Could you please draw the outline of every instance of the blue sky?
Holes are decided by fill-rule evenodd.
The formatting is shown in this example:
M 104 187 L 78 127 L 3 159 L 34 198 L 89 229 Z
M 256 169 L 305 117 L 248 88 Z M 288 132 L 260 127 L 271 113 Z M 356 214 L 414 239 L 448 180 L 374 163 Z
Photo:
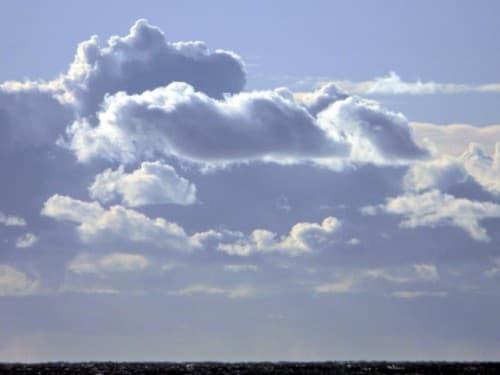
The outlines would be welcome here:
M 0 186 L 0 361 L 97 360 L 312 360 L 380 359 L 395 360 L 496 360 L 500 352 L 500 336 L 496 333 L 500 271 L 500 115 L 497 103 L 500 93 L 500 52 L 494 47 L 499 34 L 498 5 L 495 1 L 457 2 L 346 1 L 286 2 L 121 2 L 49 3 L 15 1 L 0 5 L 0 168 L 4 174 Z

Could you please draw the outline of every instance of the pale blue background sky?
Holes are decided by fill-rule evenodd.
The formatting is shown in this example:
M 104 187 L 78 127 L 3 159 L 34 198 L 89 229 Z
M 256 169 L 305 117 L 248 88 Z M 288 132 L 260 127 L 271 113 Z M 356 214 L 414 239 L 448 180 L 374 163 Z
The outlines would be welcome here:
M 256 228 L 268 229 L 282 237 L 298 222 L 319 222 L 328 215 L 338 217 L 343 225 L 332 247 L 312 255 L 256 254 L 241 258 L 215 252 L 184 254 L 133 242 L 83 243 L 76 232 L 74 224 L 39 215 L 45 201 L 55 193 L 90 202 L 88 188 L 97 174 L 120 163 L 101 160 L 78 164 L 72 152 L 53 143 L 45 144 L 36 130 L 27 135 L 28 141 L 10 140 L 9 126 L 33 125 L 61 132 L 77 115 L 46 106 L 22 106 L 24 98 L 0 91 L 0 120 L 0 173 L 0 213 L 25 217 L 26 227 L 0 226 L 0 264 L 12 266 L 41 283 L 41 289 L 23 296 L 0 292 L 0 360 L 315 360 L 370 359 L 499 359 L 500 336 L 498 332 L 500 263 L 500 218 L 494 217 L 479 221 L 491 239 L 481 243 L 445 220 L 434 227 L 400 228 L 401 217 L 392 215 L 365 216 L 360 213 L 361 206 L 383 204 L 385 200 L 405 193 L 402 182 L 408 167 L 363 165 L 340 171 L 303 164 L 287 166 L 258 162 L 205 173 L 173 157 L 162 158 L 197 187 L 197 204 L 184 206 L 167 204 L 151 205 L 135 209 L 151 218 L 162 217 L 183 227 L 188 234 L 211 229 L 240 231 L 247 234 Z M 28 1 L 1 1 L 0 6 L 0 81 L 50 80 L 67 71 L 79 43 L 97 34 L 103 46 L 111 35 L 126 35 L 136 20 L 144 17 L 164 31 L 168 42 L 202 40 L 211 48 L 236 51 L 247 64 L 247 84 L 244 91 L 289 87 L 294 91 L 311 91 L 322 80 L 369 81 L 395 70 L 402 80 L 475 85 L 500 82 L 500 1 L 332 1 Z M 439 124 L 464 123 L 479 127 L 500 123 L 500 92 L 414 95 L 370 95 L 391 110 L 401 111 L 409 120 Z M 68 267 L 77 255 L 85 252 L 97 256 L 117 251 L 144 254 L 154 263 L 147 271 L 76 275 Z M 499 197 L 469 176 L 468 180 L 441 190 L 455 197 L 499 205 Z M 359 277 L 368 269 L 385 269 L 385 276 L 364 279 L 344 293 L 312 293 L 318 284 Z M 432 264 L 439 270 L 439 278 L 411 281 L 414 264 Z M 217 285 L 226 291 L 179 296 L 172 293 L 192 284 Z M 257 295 L 246 298 L 228 298 L 227 289 L 240 284 L 256 286 Z M 33 246 L 22 249 L 15 246 L 16 237 L 31 231 L 39 238 Z M 254 264 L 259 270 L 234 273 L 224 271 L 224 264 Z M 393 291 L 410 289 L 425 292 L 418 298 L 394 298 Z M 115 295 L 86 291 L 96 286 L 121 291 Z M 165 273 L 153 267 L 170 261 L 176 266 Z M 489 148 L 498 140 L 498 130 L 487 139 Z M 347 242 L 355 237 L 361 242 L 353 247 Z M 278 207 L 285 197 L 289 210 Z M 10 108 L 19 109 L 9 122 Z M 138 168 L 139 159 L 125 170 Z M 484 275 L 496 267 L 493 278 Z

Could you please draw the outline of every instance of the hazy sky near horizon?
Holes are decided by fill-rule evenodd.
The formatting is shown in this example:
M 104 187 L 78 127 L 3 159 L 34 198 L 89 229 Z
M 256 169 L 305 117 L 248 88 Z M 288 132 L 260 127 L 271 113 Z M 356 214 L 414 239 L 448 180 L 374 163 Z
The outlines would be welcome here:
M 63 2 L 5 1 L 0 6 L 0 266 L 0 361 L 99 360 L 346 360 L 351 359 L 408 360 L 496 360 L 500 354 L 500 335 L 498 331 L 500 267 L 500 98 L 499 4 L 494 1 L 381 1 L 245 2 L 223 1 Z

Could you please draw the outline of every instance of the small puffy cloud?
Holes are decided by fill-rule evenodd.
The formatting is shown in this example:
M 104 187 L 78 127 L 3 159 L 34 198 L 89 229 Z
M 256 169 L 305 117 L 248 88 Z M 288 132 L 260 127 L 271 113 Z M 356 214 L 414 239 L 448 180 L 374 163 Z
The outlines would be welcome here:
M 217 248 L 220 251 L 230 255 L 247 256 L 256 253 L 268 253 L 275 252 L 287 254 L 293 256 L 309 253 L 332 244 L 336 233 L 340 227 L 340 221 L 334 217 L 327 217 L 320 224 L 303 222 L 295 224 L 291 229 L 289 234 L 285 236 L 279 237 L 274 233 L 270 231 L 262 229 L 255 230 L 248 236 L 244 236 L 232 242 L 220 243 Z
M 88 114 L 95 112 L 105 95 L 123 91 L 134 94 L 166 85 L 175 81 L 183 81 L 212 97 L 221 97 L 225 93 L 233 93 L 241 91 L 245 84 L 245 74 L 243 62 L 235 53 L 221 50 L 210 51 L 202 41 L 172 43 L 167 41 L 163 32 L 158 28 L 149 24 L 146 20 L 138 20 L 131 28 L 126 36 L 112 36 L 108 41 L 106 46 L 100 46 L 97 35 L 79 44 L 74 60 L 66 74 L 60 78 L 66 90 L 74 99 L 81 113 Z
M 134 207 L 155 204 L 164 204 L 168 203 L 184 205 L 189 205 L 194 203 L 196 199 L 196 186 L 186 179 L 178 175 L 176 171 L 172 166 L 158 161 L 154 162 L 142 162 L 141 167 L 130 173 L 125 173 L 123 165 L 114 171 L 109 168 L 96 176 L 94 182 L 89 188 L 90 196 L 103 202 L 108 202 L 120 196 L 124 204 L 130 207 Z
M 0 224 L 2 224 L 6 226 L 26 226 L 26 221 L 22 218 L 17 216 L 11 215 L 7 215 L 0 211 Z
M 35 234 L 31 233 L 26 233 L 16 239 L 16 247 L 19 248 L 28 248 L 36 244 L 38 240 L 38 238 Z
M 395 291 L 391 293 L 391 296 L 398 298 L 409 299 L 417 298 L 422 297 L 445 297 L 449 294 L 448 293 L 444 291 Z
M 105 209 L 97 202 L 86 202 L 74 199 L 66 196 L 54 195 L 46 201 L 42 210 L 43 215 L 59 220 L 78 223 L 78 233 L 82 241 L 89 243 L 100 241 L 129 241 L 147 243 L 163 248 L 184 249 L 189 250 L 194 247 L 189 238 L 182 227 L 175 223 L 169 222 L 162 218 L 152 219 L 139 212 L 119 206 L 115 206 Z
M 350 239 L 345 243 L 350 246 L 354 246 L 359 245 L 361 241 L 359 240 L 361 239 L 356 238 L 352 238 Z
M 421 194 L 409 194 L 387 199 L 387 203 L 377 206 L 370 206 L 363 208 L 365 214 L 374 214 L 378 212 L 383 212 L 403 216 L 404 219 L 399 226 L 406 228 L 412 228 L 424 226 L 431 227 L 441 226 L 445 225 L 458 227 L 464 231 L 472 238 L 478 241 L 489 241 L 489 237 L 485 229 L 478 223 L 485 218 L 500 218 L 500 205 L 492 202 L 486 202 L 474 201 L 463 198 L 457 198 L 451 195 L 443 193 L 437 190 L 432 190 Z
M 100 256 L 93 256 L 85 253 L 77 255 L 68 265 L 68 269 L 73 272 L 78 274 L 91 273 L 95 274 L 109 272 L 123 272 L 140 271 L 146 269 L 149 265 L 148 259 L 144 256 L 139 254 L 135 254 L 115 252 L 108 255 Z
M 0 264 L 0 296 L 17 296 L 30 295 L 36 293 L 39 289 L 39 281 L 37 280 L 30 279 L 27 274 L 24 273 L 11 266 L 4 264 Z

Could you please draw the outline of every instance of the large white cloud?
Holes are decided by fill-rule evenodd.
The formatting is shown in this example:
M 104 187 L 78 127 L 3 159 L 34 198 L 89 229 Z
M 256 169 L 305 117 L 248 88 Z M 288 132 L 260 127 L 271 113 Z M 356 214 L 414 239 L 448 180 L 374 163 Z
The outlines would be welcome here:
M 97 157 L 129 163 L 144 158 L 151 158 L 156 155 L 171 156 L 198 163 L 223 164 L 258 160 L 284 163 L 311 162 L 329 166 L 352 163 L 398 164 L 425 157 L 427 152 L 415 144 L 407 120 L 401 114 L 388 111 L 375 102 L 356 98 L 348 98 L 336 101 L 315 118 L 300 104 L 276 91 L 241 93 L 218 100 L 196 91 L 190 85 L 179 82 L 137 95 L 117 94 L 106 99 L 102 110 L 98 115 L 98 125 L 94 126 L 86 119 L 77 120 L 68 131 L 70 146 L 75 152 L 79 160 L 84 161 Z
M 241 91 L 245 83 L 245 74 L 242 60 L 234 53 L 221 50 L 210 51 L 204 43 L 199 41 L 171 43 L 166 40 L 163 32 L 158 28 L 149 24 L 146 20 L 138 20 L 131 28 L 126 36 L 112 36 L 105 47 L 100 47 L 97 35 L 79 44 L 74 60 L 67 73 L 61 79 L 66 89 L 75 99 L 80 112 L 88 114 L 95 112 L 105 95 L 123 91 L 133 94 L 169 84 L 174 81 L 183 81 L 213 97 L 221 97 L 223 93 L 232 93 Z
M 327 137 L 324 131 L 317 126 L 312 116 L 302 107 L 273 91 L 244 93 L 217 100 L 195 90 L 189 84 L 177 82 L 139 95 L 128 95 L 120 93 L 106 99 L 102 112 L 98 114 L 99 126 L 93 127 L 84 119 L 75 122 L 70 130 L 71 146 L 80 160 L 87 160 L 93 157 L 100 157 L 127 162 L 156 155 L 174 156 L 197 162 L 229 162 L 261 159 L 290 160 L 346 155 L 349 147 L 339 139 Z
M 381 211 L 391 214 L 400 215 L 405 218 L 400 225 L 406 228 L 412 228 L 424 226 L 433 227 L 444 225 L 454 226 L 459 228 L 466 232 L 469 236 L 478 241 L 489 241 L 490 239 L 485 228 L 481 227 L 480 221 L 486 218 L 500 218 L 500 204 L 489 202 L 483 202 L 470 200 L 463 198 L 457 198 L 451 195 L 443 193 L 437 190 L 433 190 L 420 194 L 409 194 L 387 199 L 386 203 L 376 207 L 372 206 L 363 207 L 362 213 L 371 215 Z
M 114 171 L 109 168 L 96 176 L 94 182 L 89 188 L 90 196 L 103 202 L 108 202 L 120 196 L 125 205 L 132 207 L 155 204 L 161 204 L 170 203 L 184 205 L 188 205 L 193 204 L 196 200 L 196 186 L 186 179 L 178 175 L 173 167 L 156 160 L 155 162 L 143 162 L 139 168 L 130 173 L 125 173 L 123 165 Z

